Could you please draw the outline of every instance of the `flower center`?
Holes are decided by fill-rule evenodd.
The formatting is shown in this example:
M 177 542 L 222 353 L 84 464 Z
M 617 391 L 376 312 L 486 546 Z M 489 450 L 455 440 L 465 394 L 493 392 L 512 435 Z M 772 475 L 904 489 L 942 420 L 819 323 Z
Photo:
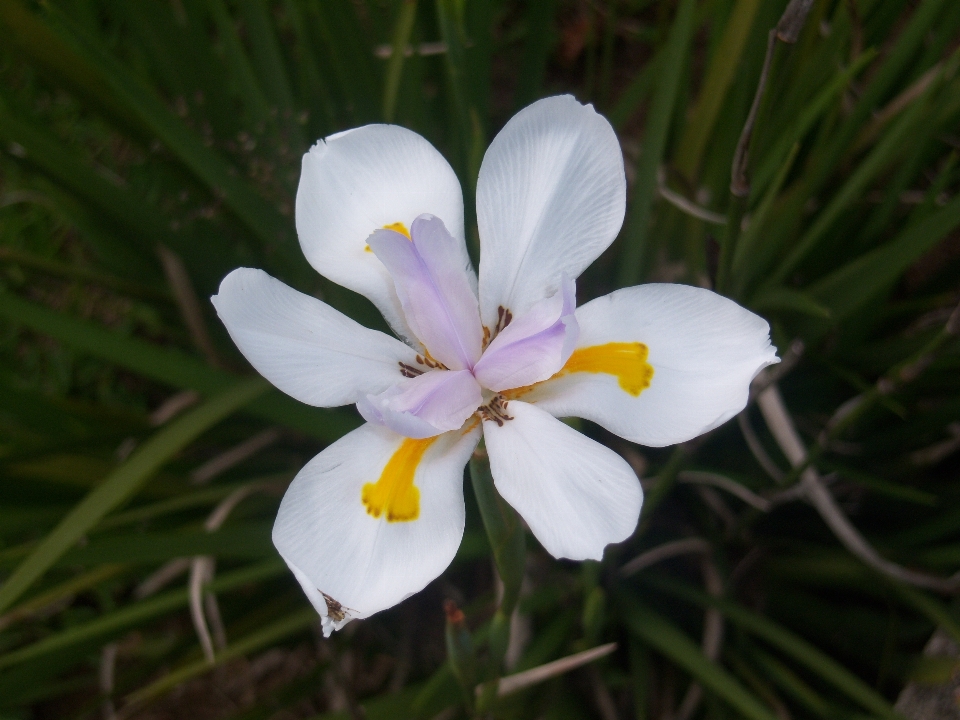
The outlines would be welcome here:
M 478 408 L 478 413 L 482 420 L 495 422 L 498 426 L 502 427 L 506 421 L 515 419 L 507 413 L 507 408 L 508 402 L 503 394 L 497 394 L 486 404 Z
M 367 483 L 363 486 L 361 498 L 368 514 L 375 518 L 385 517 L 388 522 L 403 522 L 416 520 L 419 516 L 420 490 L 413 484 L 416 471 L 425 453 L 437 437 L 421 439 L 405 439 L 390 458 L 376 483 Z

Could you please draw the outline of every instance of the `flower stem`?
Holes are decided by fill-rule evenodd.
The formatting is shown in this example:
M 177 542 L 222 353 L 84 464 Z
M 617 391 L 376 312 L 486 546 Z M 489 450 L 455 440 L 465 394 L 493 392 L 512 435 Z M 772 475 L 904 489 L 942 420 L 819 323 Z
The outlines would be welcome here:
M 497 697 L 497 686 L 510 638 L 510 619 L 519 599 L 525 563 L 525 538 L 523 525 L 517 513 L 500 496 L 495 487 L 486 455 L 478 451 L 470 461 L 470 475 L 484 525 L 493 551 L 495 564 L 503 586 L 503 591 L 498 608 L 492 620 L 488 637 L 488 657 L 483 686 L 477 699 L 476 708 L 479 717 L 490 711 Z

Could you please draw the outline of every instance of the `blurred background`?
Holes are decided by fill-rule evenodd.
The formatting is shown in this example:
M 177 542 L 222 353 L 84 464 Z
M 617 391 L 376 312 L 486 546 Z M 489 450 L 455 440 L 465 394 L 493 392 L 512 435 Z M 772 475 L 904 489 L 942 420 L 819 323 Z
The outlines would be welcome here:
M 643 480 L 646 498 L 639 528 L 598 563 L 555 561 L 529 535 L 521 596 L 502 673 L 511 676 L 610 642 L 616 650 L 582 666 L 529 675 L 490 712 L 495 718 L 622 719 L 957 718 L 960 618 L 954 574 L 960 567 L 960 76 L 960 3 L 950 0 L 724 0 L 0 0 L 0 719 L 73 718 L 389 719 L 469 717 L 445 642 L 445 599 L 465 613 L 449 636 L 481 653 L 498 599 L 492 554 L 467 481 L 468 526 L 457 559 L 439 579 L 400 605 L 323 640 L 315 613 L 273 548 L 268 534 L 285 486 L 315 453 L 361 422 L 355 411 L 311 409 L 262 386 L 230 341 L 207 300 L 226 273 L 237 266 L 259 267 L 372 327 L 387 329 L 370 303 L 316 275 L 299 252 L 292 213 L 302 153 L 321 136 L 371 122 L 397 122 L 426 136 L 453 165 L 463 184 L 470 252 L 479 257 L 472 194 L 484 149 L 510 115 L 539 97 L 566 92 L 595 105 L 620 134 L 628 181 L 628 217 L 618 240 L 578 281 L 579 302 L 637 282 L 670 281 L 714 288 L 770 320 L 783 363 L 756 381 L 750 405 L 737 419 L 682 447 L 655 450 L 631 445 L 584 421 L 577 427 L 625 456 Z

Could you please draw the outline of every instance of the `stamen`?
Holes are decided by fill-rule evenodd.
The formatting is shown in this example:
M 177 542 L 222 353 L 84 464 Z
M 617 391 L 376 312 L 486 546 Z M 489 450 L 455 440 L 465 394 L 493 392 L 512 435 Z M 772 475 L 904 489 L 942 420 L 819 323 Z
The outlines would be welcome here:
M 434 359 L 429 353 L 429 351 L 425 351 L 425 353 L 422 357 L 419 353 L 416 357 L 416 361 L 420 364 L 432 369 L 437 369 L 448 370 L 449 368 L 442 363 Z
M 495 329 L 495 334 L 501 331 L 510 324 L 513 318 L 511 311 L 499 305 L 498 310 L 498 320 Z
M 398 361 L 398 365 L 400 366 L 400 371 L 403 376 L 409 378 L 413 378 L 423 374 L 425 372 L 408 364 Z
M 375 518 L 385 517 L 388 522 L 404 522 L 416 520 L 419 516 L 419 490 L 413 483 L 416 471 L 425 453 L 437 437 L 422 439 L 405 439 L 389 460 L 376 483 L 366 483 L 362 489 L 361 498 L 368 514 Z
M 503 395 L 499 394 L 492 398 L 488 404 L 478 408 L 478 412 L 483 420 L 495 422 L 501 428 L 506 421 L 515 419 L 507 413 L 507 409 L 508 401 Z

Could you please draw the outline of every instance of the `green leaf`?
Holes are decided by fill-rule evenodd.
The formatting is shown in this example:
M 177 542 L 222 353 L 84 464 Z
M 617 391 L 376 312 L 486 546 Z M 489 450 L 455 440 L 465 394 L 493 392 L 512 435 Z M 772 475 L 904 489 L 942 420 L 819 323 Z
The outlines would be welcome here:
M 400 8 L 395 25 L 391 56 L 388 62 L 384 93 L 383 112 L 386 122 L 393 122 L 395 115 L 397 98 L 400 87 L 400 81 L 405 58 L 406 49 L 409 44 L 416 16 L 417 0 L 404 0 Z
M 182 683 L 211 671 L 215 667 L 223 664 L 229 660 L 249 654 L 289 636 L 303 631 L 318 622 L 317 612 L 311 607 L 292 614 L 273 623 L 232 643 L 217 655 L 213 664 L 208 663 L 205 659 L 193 662 L 172 671 L 160 679 L 132 693 L 125 698 L 125 707 L 131 707 L 158 696 Z
M 4 611 L 75 543 L 108 513 L 130 498 L 154 473 L 174 455 L 192 442 L 201 434 L 264 392 L 269 385 L 263 380 L 259 378 L 240 382 L 187 413 L 158 432 L 135 451 L 128 460 L 112 473 L 65 517 L 39 544 L 17 568 L 0 588 L 0 612 Z
M 86 35 L 72 24 L 62 12 L 51 9 L 51 14 L 64 38 L 76 54 L 99 73 L 102 83 L 109 87 L 115 96 L 145 127 L 165 144 L 171 151 L 215 196 L 220 197 L 239 219 L 268 247 L 283 255 L 291 268 L 303 267 L 303 263 L 296 253 L 291 238 L 292 223 L 240 178 L 234 169 L 166 106 L 153 90 L 101 46 L 97 40 Z
M 737 0 L 727 22 L 722 38 L 712 57 L 704 78 L 700 96 L 690 115 L 684 132 L 677 146 L 677 155 L 675 162 L 677 169 L 692 180 L 696 178 L 704 150 L 710 140 L 713 129 L 730 87 L 740 67 L 741 57 L 757 12 L 761 4 L 760 0 Z
M 531 103 L 541 96 L 543 80 L 546 71 L 547 63 L 555 41 L 554 16 L 556 12 L 557 0 L 540 0 L 527 3 L 525 20 L 526 34 L 523 57 L 521 61 L 518 82 L 514 97 L 514 108 L 519 109 Z
M 82 546 L 73 548 L 65 553 L 59 562 L 63 565 L 95 566 L 99 564 L 123 562 L 138 564 L 151 564 L 182 557 L 208 555 L 224 558 L 257 559 L 272 555 L 274 551 L 271 539 L 272 520 L 240 522 L 226 526 L 214 532 L 208 532 L 202 529 L 144 532 L 131 532 L 92 540 Z
M 706 688 L 712 691 L 727 702 L 743 717 L 753 720 L 774 720 L 775 716 L 762 702 L 749 692 L 728 672 L 708 659 L 697 645 L 684 633 L 666 619 L 624 592 L 619 598 L 623 620 L 633 634 L 641 638 L 683 668 Z
M 112 331 L 90 322 L 77 319 L 29 302 L 9 293 L 0 292 L 0 316 L 54 338 L 80 351 L 113 363 L 149 378 L 182 389 L 192 389 L 204 394 L 219 392 L 237 383 L 238 376 L 214 368 L 176 349 L 166 348 Z M 360 421 L 343 411 L 319 409 L 304 405 L 277 391 L 273 390 L 249 405 L 248 411 L 268 420 L 282 424 L 313 436 L 332 441 L 358 426 Z
M 798 241 L 795 246 L 775 270 L 768 284 L 782 283 L 811 252 L 829 237 L 828 231 L 835 226 L 836 222 L 862 195 L 870 184 L 902 153 L 915 126 L 927 117 L 927 108 L 923 102 L 916 102 L 897 122 L 870 153 L 855 169 L 840 189 L 834 193 L 826 207 L 819 213 L 811 226 Z
M 913 588 L 897 583 L 890 583 L 907 604 L 911 605 L 925 615 L 938 626 L 943 628 L 953 638 L 955 642 L 960 643 L 960 622 L 954 614 L 944 605 L 929 595 Z
M 807 289 L 807 293 L 830 309 L 835 318 L 841 319 L 848 316 L 868 302 L 890 289 L 903 272 L 948 234 L 960 225 L 960 196 L 956 196 L 946 205 L 930 215 L 907 227 L 894 239 L 841 267 Z
M 653 204 L 657 194 L 657 173 L 665 153 L 670 124 L 673 117 L 683 69 L 687 61 L 689 46 L 693 35 L 695 0 L 681 0 L 667 42 L 662 61 L 658 66 L 654 95 L 646 125 L 643 145 L 637 165 L 632 198 L 623 233 L 623 245 L 617 283 L 621 286 L 634 285 L 639 281 L 654 250 L 648 239 Z
M 762 639 L 802 664 L 867 709 L 885 719 L 904 720 L 881 695 L 833 659 L 807 642 L 771 620 L 749 610 L 730 600 L 714 598 L 684 583 L 663 577 L 654 578 L 649 574 L 639 576 L 642 581 L 700 606 L 717 608 L 732 622 L 744 630 Z
M 821 319 L 829 319 L 831 315 L 830 309 L 812 299 L 808 293 L 784 287 L 761 290 L 750 304 L 761 313 L 770 312 L 792 312 Z
M 42 657 L 91 640 L 114 635 L 129 627 L 138 625 L 187 605 L 188 593 L 186 587 L 149 598 L 110 612 L 94 620 L 63 630 L 32 644 L 0 656 L 0 668 L 9 667 Z M 220 574 L 207 586 L 213 593 L 222 592 L 283 574 L 288 571 L 285 563 L 277 558 L 236 570 Z

